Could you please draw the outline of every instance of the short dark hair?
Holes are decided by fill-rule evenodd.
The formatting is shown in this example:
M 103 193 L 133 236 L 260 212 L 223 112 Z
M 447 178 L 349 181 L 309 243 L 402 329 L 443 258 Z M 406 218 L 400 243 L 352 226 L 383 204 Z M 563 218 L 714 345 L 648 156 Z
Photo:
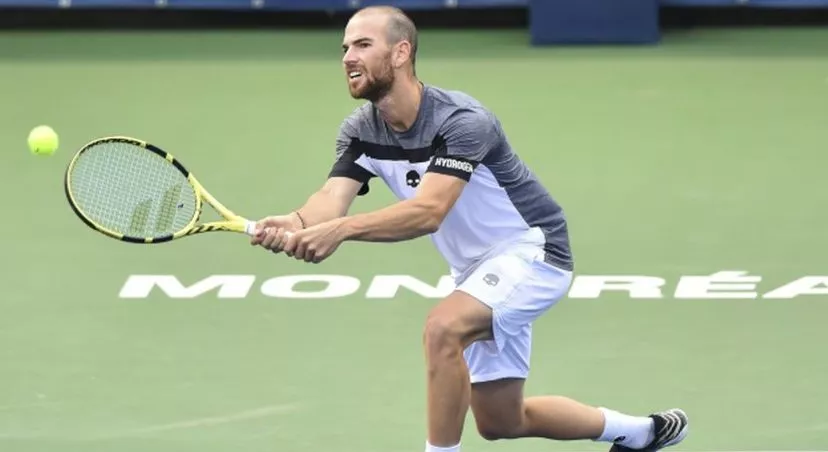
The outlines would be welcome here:
M 366 7 L 358 12 L 379 12 L 384 14 L 388 17 L 387 30 L 387 39 L 390 45 L 394 45 L 402 41 L 408 41 L 411 45 L 411 57 L 412 69 L 415 66 L 418 47 L 418 31 L 416 26 L 412 20 L 401 9 L 391 6 L 374 6 Z
M 405 40 L 411 44 L 411 62 L 413 67 L 416 62 L 416 56 L 418 48 L 418 31 L 413 21 L 402 11 L 396 8 L 391 8 L 393 10 L 389 16 L 388 29 L 388 40 L 392 45 Z

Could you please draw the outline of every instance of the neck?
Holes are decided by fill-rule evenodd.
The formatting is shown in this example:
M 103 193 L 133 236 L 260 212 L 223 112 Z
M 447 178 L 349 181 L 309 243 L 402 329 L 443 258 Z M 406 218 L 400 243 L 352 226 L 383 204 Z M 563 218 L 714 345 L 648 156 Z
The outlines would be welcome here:
M 423 86 L 421 82 L 414 76 L 407 76 L 398 79 L 390 91 L 381 99 L 375 102 L 375 106 L 379 111 L 382 117 L 394 131 L 402 132 L 411 128 L 416 120 L 418 114 Z

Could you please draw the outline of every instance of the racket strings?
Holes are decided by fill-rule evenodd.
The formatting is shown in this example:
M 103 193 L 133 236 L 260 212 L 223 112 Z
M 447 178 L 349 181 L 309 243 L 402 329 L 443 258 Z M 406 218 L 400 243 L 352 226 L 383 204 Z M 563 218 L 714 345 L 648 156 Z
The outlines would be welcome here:
M 184 175 L 168 161 L 156 154 L 136 145 L 120 142 L 110 142 L 97 145 L 83 153 L 72 168 L 70 188 L 78 208 L 95 223 L 118 233 L 135 237 L 158 237 L 174 233 L 185 228 L 195 215 L 196 207 L 196 194 Z

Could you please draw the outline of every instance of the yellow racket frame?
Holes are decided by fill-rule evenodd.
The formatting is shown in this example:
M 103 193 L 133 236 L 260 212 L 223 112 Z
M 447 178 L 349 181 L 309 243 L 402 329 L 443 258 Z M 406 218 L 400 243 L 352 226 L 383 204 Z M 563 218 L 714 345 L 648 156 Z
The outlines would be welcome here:
M 255 223 L 234 213 L 218 201 L 204 188 L 190 171 L 176 158 L 171 154 L 156 146 L 143 140 L 126 136 L 109 136 L 92 140 L 77 151 L 69 163 L 65 172 L 64 183 L 65 195 L 74 213 L 90 228 L 112 238 L 129 243 L 152 244 L 162 243 L 201 233 L 217 231 L 243 233 L 250 235 L 254 233 Z M 185 176 L 195 193 L 196 205 L 193 216 L 186 226 L 173 233 L 157 237 L 140 237 L 126 235 L 112 230 L 96 222 L 81 210 L 72 193 L 72 185 L 71 174 L 76 163 L 86 151 L 98 145 L 108 143 L 124 143 L 140 147 L 161 157 L 177 168 Z M 205 201 L 225 220 L 198 224 L 203 211 L 203 205 Z

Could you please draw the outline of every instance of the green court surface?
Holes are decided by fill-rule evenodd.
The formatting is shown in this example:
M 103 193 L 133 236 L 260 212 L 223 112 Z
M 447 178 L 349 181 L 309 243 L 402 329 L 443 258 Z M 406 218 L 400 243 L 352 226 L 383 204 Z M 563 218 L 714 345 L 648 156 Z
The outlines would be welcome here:
M 422 450 L 425 434 L 422 322 L 437 298 L 404 288 L 386 298 L 376 275 L 408 275 L 432 287 L 448 272 L 427 238 L 396 244 L 348 243 L 322 265 L 305 264 L 250 247 L 244 235 L 213 234 L 155 246 L 124 245 L 88 230 L 72 214 L 62 195 L 62 176 L 73 150 L 95 137 L 120 133 L 150 140 L 181 157 L 213 194 L 235 211 L 253 218 L 293 209 L 323 182 L 334 156 L 333 142 L 340 120 L 359 104 L 348 96 L 340 62 L 340 32 L 101 33 L 7 33 L 0 35 L 0 171 L 4 262 L 0 303 L 0 450 L 7 452 L 71 452 L 397 452 Z M 570 222 L 580 293 L 560 303 L 537 323 L 529 394 L 555 393 L 641 415 L 678 405 L 690 414 L 693 431 L 677 452 L 828 450 L 827 284 L 827 280 L 828 32 L 821 30 L 677 32 L 658 47 L 531 49 L 520 32 L 424 32 L 418 72 L 426 82 L 470 92 L 498 113 L 514 146 L 565 208 Z M 724 271 L 760 277 L 753 298 L 675 296 L 679 282 Z M 488 443 L 478 438 L 469 416 L 464 451 L 605 451 L 606 444 L 527 441 Z M 661 298 L 613 290 L 591 297 L 595 276 L 662 277 Z M 340 275 L 334 296 L 285 297 L 284 276 Z M 194 296 L 154 288 L 146 298 L 120 297 L 130 275 L 170 275 Z M 24 147 L 27 132 L 43 122 L 61 133 L 61 150 L 52 158 L 33 158 Z M 195 285 L 213 275 L 252 275 L 251 290 L 233 299 Z M 394 202 L 388 189 L 375 182 L 371 194 L 355 203 L 357 212 Z M 800 279 L 792 297 L 763 295 Z M 327 288 L 324 283 L 304 282 L 293 289 L 310 294 Z M 245 289 L 243 278 L 226 288 Z

